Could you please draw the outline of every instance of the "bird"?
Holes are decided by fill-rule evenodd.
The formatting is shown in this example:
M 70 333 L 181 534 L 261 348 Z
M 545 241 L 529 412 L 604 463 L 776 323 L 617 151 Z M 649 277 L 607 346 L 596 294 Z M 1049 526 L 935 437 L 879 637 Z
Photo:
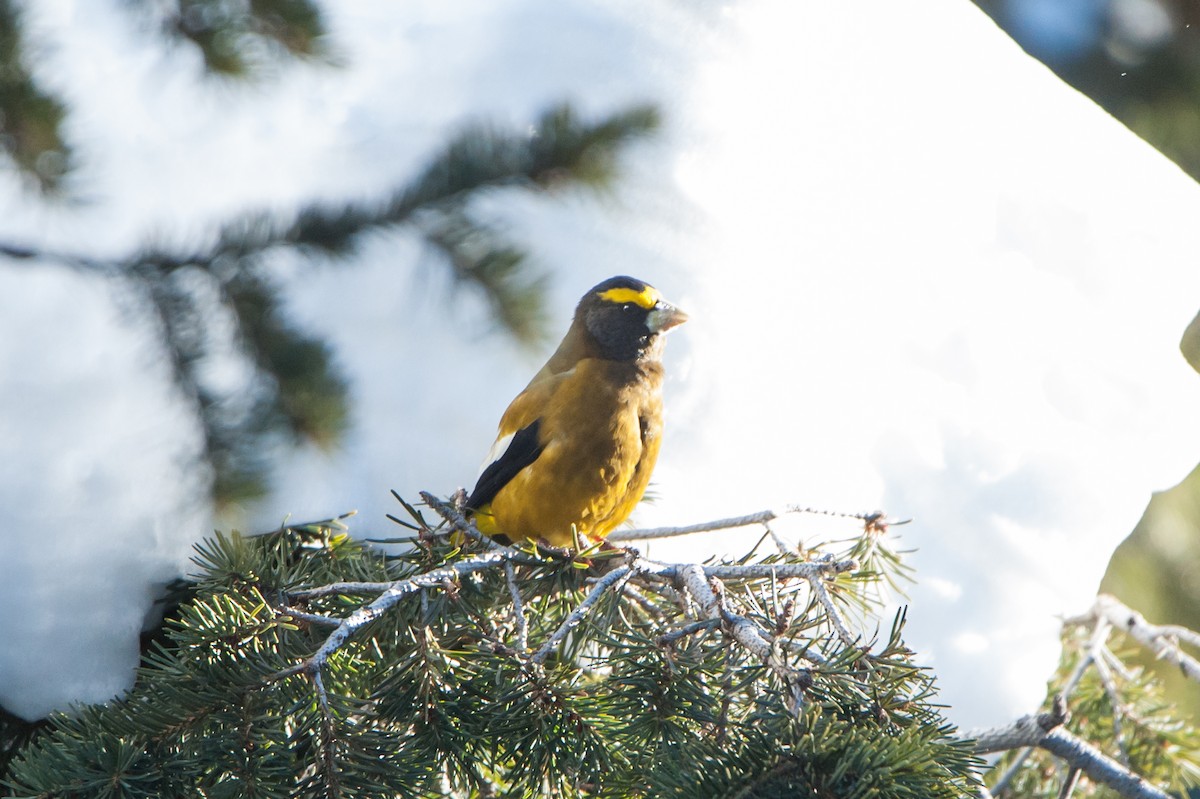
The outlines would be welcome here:
M 647 488 L 661 445 L 664 334 L 689 319 L 685 312 L 665 300 L 658 290 L 643 281 L 618 275 L 593 286 L 578 302 L 572 322 L 559 347 L 502 414 L 496 440 L 484 461 L 476 484 L 466 501 L 466 510 L 479 531 L 505 543 L 527 540 L 569 550 L 580 543 L 601 539 L 627 519 Z

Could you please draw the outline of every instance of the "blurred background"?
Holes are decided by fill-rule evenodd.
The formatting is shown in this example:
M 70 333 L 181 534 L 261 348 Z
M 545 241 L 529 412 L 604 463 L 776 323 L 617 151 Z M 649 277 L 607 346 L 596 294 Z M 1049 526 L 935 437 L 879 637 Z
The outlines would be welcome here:
M 978 5 L 1028 52 L 1043 62 L 1065 81 L 1081 91 L 1196 178 L 1200 164 L 1200 124 L 1198 66 L 1200 58 L 1200 8 L 1184 0 L 979 0 Z
M 787 501 L 850 512 L 883 507 L 918 520 L 901 533 L 918 551 L 910 638 L 938 670 L 961 723 L 996 723 L 1038 701 L 1057 654 L 1057 614 L 1092 596 L 1109 551 L 1132 530 L 1152 491 L 1171 487 L 1200 459 L 1199 379 L 1177 352 L 1200 364 L 1200 333 L 1183 336 L 1200 305 L 1196 244 L 1200 56 L 1186 6 L 1146 0 L 1023 0 L 980 4 L 1007 36 L 966 0 L 940 0 L 905 10 L 888 3 L 658 2 L 322 3 L 317 0 L 0 0 L 0 503 L 5 509 L 0 585 L 0 705 L 28 720 L 72 701 L 103 701 L 129 685 L 138 636 L 165 584 L 186 570 L 191 544 L 213 527 L 255 530 L 359 508 L 355 535 L 388 537 L 389 489 L 449 491 L 473 478 L 501 411 L 558 339 L 581 292 L 605 277 L 626 272 L 653 282 L 694 317 L 668 345 L 669 437 L 642 524 L 686 523 Z M 1155 499 L 1109 569 L 1104 585 L 1153 620 L 1200 627 L 1196 474 Z M 715 536 L 659 555 L 742 554 L 746 540 Z
M 976 3 L 1030 54 L 1043 62 L 1061 78 L 1093 100 L 1195 179 L 1200 179 L 1200 5 L 1181 0 L 980 0 Z M 1130 537 L 1116 550 L 1101 589 L 1116 594 L 1151 618 L 1198 628 L 1200 619 L 1200 471 L 1193 471 L 1179 486 L 1156 496 Z M 1159 673 L 1172 684 L 1193 718 L 1200 718 L 1200 702 L 1175 670 L 1163 667 Z M 1181 344 L 1189 362 L 1200 369 L 1200 331 L 1192 329 Z

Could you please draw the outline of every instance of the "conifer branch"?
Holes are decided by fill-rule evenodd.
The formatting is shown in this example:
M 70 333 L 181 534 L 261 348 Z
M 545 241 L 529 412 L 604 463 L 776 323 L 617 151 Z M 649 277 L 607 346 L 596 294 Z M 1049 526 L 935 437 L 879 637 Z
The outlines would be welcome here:
M 501 547 L 475 531 L 454 503 L 429 502 L 444 522 L 436 536 L 412 506 L 414 547 L 389 555 L 328 539 L 323 547 L 298 546 L 293 534 L 222 537 L 198 547 L 196 588 L 127 700 L 60 720 L 6 781 L 20 795 L 57 795 L 82 779 L 104 785 L 138 784 L 141 796 L 168 796 L 223 785 L 242 792 L 249 781 L 269 795 L 678 795 L 727 796 L 804 791 L 839 797 L 855 784 L 878 786 L 881 799 L 955 799 L 974 789 L 974 760 L 932 702 L 933 676 L 914 666 L 900 639 L 903 619 L 897 619 L 887 650 L 866 665 L 859 649 L 847 650 L 824 604 L 811 596 L 811 584 L 857 568 L 858 541 L 838 543 L 835 556 L 793 562 L 772 553 L 759 562 L 689 564 L 648 561 L 632 550 L 541 554 L 528 545 Z M 838 579 L 837 590 L 865 598 L 875 569 Z M 444 530 L 480 536 L 465 553 L 441 534 Z M 262 618 L 263 597 L 275 597 L 275 618 Z
M 979 755 L 1016 749 L 1026 749 L 1022 756 L 1035 747 L 1049 752 L 1065 763 L 1070 771 L 1080 771 L 1099 785 L 1107 786 L 1127 799 L 1169 799 L 1170 795 L 1143 779 L 1125 764 L 1118 762 L 1064 727 L 1069 719 L 1066 700 L 1060 692 L 1049 712 L 1023 716 L 1006 726 L 984 729 L 975 729 L 964 734 L 964 738 L 974 740 L 974 751 Z M 991 793 L 997 795 L 1001 793 L 1025 758 L 1019 758 L 991 789 Z M 1070 776 L 1060 795 L 1069 795 Z
M 652 105 L 639 104 L 590 120 L 564 102 L 546 109 L 526 126 L 511 130 L 477 122 L 454 133 L 419 172 L 387 194 L 357 201 L 313 201 L 289 214 L 243 211 L 196 245 L 149 244 L 137 250 L 108 256 L 66 251 L 29 242 L 0 241 L 0 259 L 36 268 L 63 267 L 110 280 L 136 300 L 140 324 L 151 330 L 203 436 L 197 463 L 207 467 L 205 491 L 217 505 L 263 495 L 268 489 L 272 470 L 264 453 L 283 441 L 331 447 L 350 424 L 346 385 L 327 342 L 294 323 L 281 305 L 281 287 L 267 263 L 273 253 L 286 252 L 331 266 L 349 262 L 364 243 L 380 233 L 405 231 L 420 237 L 444 262 L 455 288 L 466 287 L 489 304 L 493 321 L 526 345 L 539 341 L 544 333 L 547 274 L 530 264 L 529 253 L 479 212 L 480 199 L 502 191 L 544 195 L 566 186 L 597 190 L 612 186 L 621 174 L 621 153 L 657 130 L 660 115 Z M 48 138 L 13 128 L 14 118 L 0 121 L 0 156 L 5 150 L 27 169 L 56 162 L 66 167 L 68 152 L 57 142 L 59 108 L 54 99 L 19 81 L 24 69 L 14 36 L 5 0 L 0 0 L 0 92 L 24 85 L 25 124 L 41 118 Z M 276 31 L 260 41 L 285 43 L 274 35 L 287 30 L 286 43 L 312 54 L 321 28 L 308 0 L 253 0 L 248 6 L 271 8 L 251 28 Z M 247 5 L 219 0 L 186 0 L 188 19 L 224 15 L 228 7 Z M 210 362 L 224 362 L 231 355 L 247 368 L 236 387 L 212 378 Z M 59 172 L 28 172 L 54 182 Z M 47 146 L 27 150 L 33 139 Z M 234 50 L 222 45 L 207 54 Z
M 968 731 L 963 737 L 973 740 L 975 754 L 985 754 L 1021 748 L 1042 748 L 1064 761 L 1071 770 L 1079 769 L 1096 783 L 1107 786 L 1122 796 L 1131 799 L 1169 799 L 1169 795 L 1142 778 L 1124 765 L 1106 755 L 1098 749 L 1063 727 L 1069 718 L 1064 697 L 1060 694 L 1055 697 L 1052 709 L 1047 712 L 1026 715 L 1007 725 L 995 728 Z M 1003 779 L 990 790 L 996 796 L 1007 786 L 1008 779 Z M 1012 779 L 1006 771 L 1005 777 Z
M 375 586 L 383 589 L 377 599 L 351 613 L 329 636 L 316 653 L 300 663 L 271 676 L 269 681 L 276 681 L 300 673 L 315 673 L 324 666 L 329 656 L 357 631 L 380 616 L 403 598 L 424 588 L 440 585 L 444 582 L 457 580 L 466 575 L 498 566 L 509 556 L 505 553 L 493 551 L 459 561 L 410 578 L 389 583 L 342 583 L 307 591 L 298 591 L 290 595 L 293 599 L 351 592 L 357 593 L 365 586 Z M 341 586 L 351 586 L 353 591 L 336 590 Z
M 803 692 L 812 685 L 812 675 L 809 669 L 796 669 L 785 662 L 779 650 L 754 622 L 729 610 L 724 601 L 724 592 L 719 582 L 710 585 L 710 577 L 702 566 L 695 564 L 689 564 L 678 567 L 678 578 L 697 603 L 702 613 L 712 619 L 719 619 L 722 626 L 734 641 L 756 656 L 777 675 L 788 689 L 789 695 L 788 707 L 794 715 L 799 713 L 804 704 Z
M 636 572 L 633 566 L 626 565 L 615 568 L 597 581 L 591 590 L 566 618 L 559 627 L 543 644 L 532 657 L 532 663 L 541 665 L 546 659 L 574 628 L 578 626 L 588 612 L 610 588 L 619 592 L 620 586 Z
M 1112 627 L 1105 619 L 1095 619 L 1095 625 L 1083 655 L 1068 676 L 1058 696 L 1064 701 L 1070 698 L 1078 684 L 1098 653 L 1105 651 L 1104 644 Z M 1034 745 L 1030 744 L 1022 748 L 991 788 L 993 794 L 999 795 L 1019 772 L 1034 751 Z
M 597 580 L 590 591 L 532 657 L 531 662 L 540 666 L 608 590 L 619 590 L 636 574 L 645 574 L 676 581 L 685 586 L 708 619 L 719 619 L 734 640 L 761 659 L 792 688 L 794 707 L 799 708 L 801 691 L 812 683 L 808 669 L 797 670 L 784 662 L 781 654 L 784 649 L 814 663 L 824 662 L 822 656 L 791 640 L 777 644 L 753 621 L 728 609 L 723 599 L 709 587 L 708 579 L 808 579 L 825 598 L 822 603 L 844 642 L 854 640 L 822 583 L 824 578 L 858 568 L 855 559 L 836 560 L 829 555 L 804 563 L 740 564 L 730 565 L 665 564 L 644 560 L 633 550 L 628 550 L 631 563 L 616 568 Z M 377 596 L 373 601 L 357 609 L 343 620 L 299 612 L 294 617 L 335 627 L 320 648 L 302 662 L 271 676 L 273 682 L 299 673 L 319 673 L 331 655 L 357 631 L 373 621 L 406 596 L 455 581 L 470 573 L 503 567 L 516 614 L 521 654 L 528 648 L 527 626 L 512 568 L 512 562 L 533 562 L 529 555 L 516 548 L 501 545 L 481 533 L 459 509 L 427 492 L 421 492 L 422 500 L 439 514 L 452 528 L 485 545 L 489 551 L 403 580 L 384 582 L 347 581 L 288 592 L 289 601 L 348 595 Z M 722 529 L 719 525 L 749 517 L 740 517 L 702 525 L 706 529 Z

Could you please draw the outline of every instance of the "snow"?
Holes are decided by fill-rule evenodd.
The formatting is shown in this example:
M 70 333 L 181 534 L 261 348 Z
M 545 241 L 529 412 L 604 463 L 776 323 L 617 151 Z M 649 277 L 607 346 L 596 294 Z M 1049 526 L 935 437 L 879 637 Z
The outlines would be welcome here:
M 1200 453 L 1194 412 L 1200 381 L 1178 354 L 1177 341 L 1198 307 L 1193 234 L 1200 193 L 1175 167 L 1028 57 L 969 4 L 944 0 L 902 7 L 887 2 L 686 4 L 614 2 L 368 3 L 328 5 L 342 70 L 302 67 L 249 92 L 197 85 L 186 51 L 164 55 L 135 34 L 119 4 L 55 1 L 30 12 L 48 49 L 40 68 L 79 106 L 69 133 L 88 147 L 80 182 L 92 202 L 81 207 L 43 208 L 0 183 L 0 239 L 99 253 L 120 252 L 148 236 L 192 242 L 213 222 L 244 208 L 286 208 L 303 197 L 367 197 L 412 174 L 452 128 L 480 114 L 517 126 L 566 96 L 593 114 L 647 99 L 662 104 L 668 124 L 660 140 L 634 148 L 627 185 L 613 199 L 499 197 L 484 206 L 555 275 L 551 304 L 560 331 L 581 291 L 615 273 L 650 280 L 693 318 L 668 341 L 668 429 L 652 504 L 637 513 L 642 525 L 692 522 L 793 502 L 851 512 L 879 507 L 916 521 L 895 531 L 918 550 L 908 638 L 936 669 L 954 720 L 965 725 L 998 723 L 1035 706 L 1057 655 L 1057 615 L 1079 609 L 1094 592 L 1111 551 L 1135 523 L 1151 493 L 1181 479 Z M 0 600 L 0 703 L 29 718 L 74 701 L 102 701 L 129 686 L 138 630 L 156 586 L 178 572 L 209 523 L 194 506 L 196 479 L 186 465 L 197 438 L 138 324 L 135 305 L 95 277 L 0 261 L 0 454 L 0 500 L 8 511 Z M 449 288 L 413 238 L 397 234 L 370 239 L 353 269 L 281 263 L 293 315 L 331 341 L 354 393 L 355 423 L 338 453 L 298 452 L 280 460 L 277 491 L 250 514 L 254 529 L 359 508 L 356 534 L 388 536 L 389 490 L 446 492 L 471 481 L 504 407 L 545 357 L 492 333 L 478 298 L 467 295 L 448 308 Z M 757 532 L 648 545 L 655 558 L 743 552 Z M 792 536 L 845 535 L 846 526 L 805 519 L 779 528 Z

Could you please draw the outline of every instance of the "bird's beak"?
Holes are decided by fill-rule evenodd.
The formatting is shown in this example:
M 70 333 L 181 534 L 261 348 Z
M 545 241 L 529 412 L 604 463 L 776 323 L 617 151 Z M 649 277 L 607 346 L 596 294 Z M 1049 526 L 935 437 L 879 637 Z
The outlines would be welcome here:
M 664 301 L 659 301 L 647 316 L 647 326 L 651 333 L 657 333 L 664 332 L 687 321 L 689 317 L 686 312 Z

